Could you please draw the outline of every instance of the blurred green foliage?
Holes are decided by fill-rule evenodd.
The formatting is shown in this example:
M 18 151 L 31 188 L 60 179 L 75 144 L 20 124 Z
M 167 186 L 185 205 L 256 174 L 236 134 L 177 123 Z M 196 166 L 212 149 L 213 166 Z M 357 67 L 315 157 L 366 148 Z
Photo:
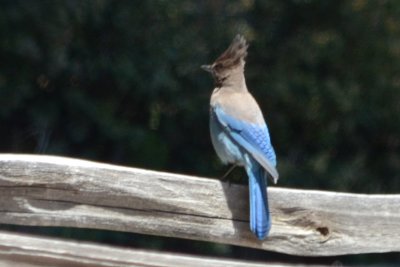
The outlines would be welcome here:
M 61 1 L 2 1 L 0 10 L 0 148 L 2 152 L 40 153 L 62 155 L 145 168 L 213 177 L 220 177 L 227 168 L 220 165 L 210 143 L 208 127 L 208 101 L 213 86 L 212 79 L 198 67 L 202 64 L 209 63 L 225 49 L 237 32 L 244 34 L 251 43 L 246 68 L 247 84 L 263 109 L 278 156 L 278 169 L 281 175 L 280 186 L 369 193 L 399 193 L 400 186 L 400 1 L 334 0 L 268 0 L 146 1 L 77 0 Z M 237 170 L 232 176 L 242 177 L 243 173 Z

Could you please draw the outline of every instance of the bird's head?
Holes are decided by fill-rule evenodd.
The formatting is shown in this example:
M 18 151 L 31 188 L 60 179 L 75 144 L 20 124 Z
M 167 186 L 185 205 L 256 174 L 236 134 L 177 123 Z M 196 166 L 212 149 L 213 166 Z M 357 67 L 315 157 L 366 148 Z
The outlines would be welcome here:
M 209 65 L 202 65 L 201 68 L 206 71 L 211 73 L 214 79 L 217 84 L 221 84 L 231 75 L 239 71 L 243 72 L 244 67 L 245 63 L 245 58 L 247 55 L 247 51 L 248 45 L 244 37 L 238 34 L 233 40 L 230 46 L 217 58 L 213 64 Z

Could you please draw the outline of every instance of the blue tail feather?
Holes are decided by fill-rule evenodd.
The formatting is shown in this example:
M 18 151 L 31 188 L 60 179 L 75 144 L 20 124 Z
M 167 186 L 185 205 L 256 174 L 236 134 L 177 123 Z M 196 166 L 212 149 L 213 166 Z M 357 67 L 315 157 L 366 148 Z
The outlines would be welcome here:
M 251 164 L 247 164 L 246 171 L 249 177 L 249 186 L 250 208 L 250 228 L 253 233 L 261 240 L 268 236 L 271 226 L 266 187 L 267 187 L 267 182 L 265 170 L 255 161 L 251 159 Z

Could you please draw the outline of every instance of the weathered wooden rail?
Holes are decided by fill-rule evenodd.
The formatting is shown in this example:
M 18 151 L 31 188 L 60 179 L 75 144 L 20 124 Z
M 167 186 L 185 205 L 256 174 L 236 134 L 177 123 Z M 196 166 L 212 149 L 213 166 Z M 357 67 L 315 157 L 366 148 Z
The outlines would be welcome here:
M 75 227 L 114 230 L 208 241 L 256 248 L 303 256 L 337 255 L 363 253 L 400 251 L 400 195 L 369 195 L 287 189 L 272 187 L 268 188 L 273 224 L 269 238 L 262 242 L 257 240 L 249 231 L 248 220 L 248 191 L 246 186 L 225 184 L 217 180 L 117 166 L 61 157 L 30 155 L 0 154 L 0 223 L 21 225 Z
M 155 251 L 116 248 L 102 245 L 79 242 L 60 240 L 52 238 L 41 238 L 18 234 L 0 232 L 0 267 L 89 267 L 131 267 L 135 266 L 146 267 L 203 267 L 207 266 L 218 267 L 261 267 L 266 265 L 262 263 L 236 260 L 222 259 L 207 257 L 193 256 Z M 286 267 L 290 266 L 301 267 L 307 265 L 289 265 L 276 263 L 271 265 L 269 262 L 268 267 Z

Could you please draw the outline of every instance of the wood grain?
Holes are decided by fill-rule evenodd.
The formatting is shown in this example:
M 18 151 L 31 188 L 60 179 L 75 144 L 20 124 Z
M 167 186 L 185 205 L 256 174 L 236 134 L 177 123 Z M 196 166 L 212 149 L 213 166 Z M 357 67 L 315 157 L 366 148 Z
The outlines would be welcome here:
M 273 223 L 269 238 L 262 242 L 257 240 L 249 230 L 248 221 L 248 191 L 246 186 L 229 185 L 218 180 L 124 167 L 62 157 L 30 155 L 0 154 L 0 223 L 37 226 L 58 226 L 114 230 L 208 241 L 256 248 L 297 255 L 313 256 L 400 251 L 400 195 L 369 195 L 303 190 L 286 189 L 274 187 L 268 188 L 269 200 Z
M 202 267 L 206 266 L 219 267 L 260 267 L 265 266 L 265 264 L 253 262 L 248 262 L 237 260 L 222 259 L 161 252 L 132 249 L 125 249 L 87 243 L 61 240 L 50 238 L 42 238 L 12 233 L 0 232 L 0 267 L 88 267 L 130 267 L 134 266 L 147 267 Z M 289 266 L 283 264 L 275 263 L 267 266 L 276 267 L 280 267 Z M 289 265 L 300 267 L 304 265 Z

